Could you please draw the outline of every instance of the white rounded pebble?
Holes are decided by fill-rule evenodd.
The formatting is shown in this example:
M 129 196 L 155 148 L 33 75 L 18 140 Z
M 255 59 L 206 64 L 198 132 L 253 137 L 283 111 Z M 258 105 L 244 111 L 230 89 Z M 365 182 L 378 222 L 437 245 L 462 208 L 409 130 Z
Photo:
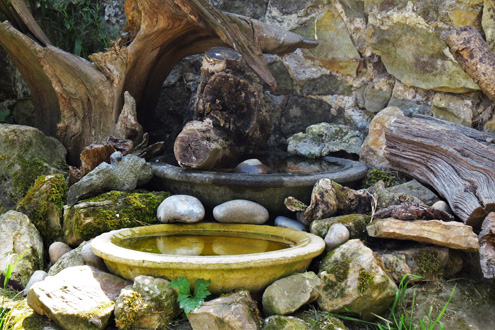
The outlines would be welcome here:
M 49 252 L 48 250 L 50 260 L 52 265 L 56 263 L 58 259 L 66 253 L 72 250 L 72 248 L 65 243 L 61 242 L 53 242 L 49 247 Z
M 334 223 L 329 229 L 324 239 L 326 247 L 326 250 L 331 250 L 339 246 L 349 240 L 350 234 L 348 229 L 343 225 L 339 223 Z
M 195 197 L 187 195 L 174 195 L 165 199 L 160 205 L 157 210 L 157 218 L 162 223 L 171 223 L 175 222 L 188 223 L 195 223 L 201 221 L 205 215 L 205 210 L 200 200 Z
M 442 200 L 435 202 L 431 207 L 435 209 L 443 211 L 449 214 L 452 214 L 452 211 L 448 204 L 444 201 L 440 201 Z
M 217 206 L 213 210 L 213 216 L 218 222 L 227 223 L 236 223 L 259 224 L 265 223 L 269 219 L 269 214 L 266 208 L 259 204 L 251 201 L 239 199 L 226 202 Z

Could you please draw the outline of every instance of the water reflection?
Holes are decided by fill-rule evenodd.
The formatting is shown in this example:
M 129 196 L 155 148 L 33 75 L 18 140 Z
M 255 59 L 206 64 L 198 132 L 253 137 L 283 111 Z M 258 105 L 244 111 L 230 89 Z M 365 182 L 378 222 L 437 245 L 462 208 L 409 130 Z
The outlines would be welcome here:
M 232 255 L 252 253 L 259 253 L 264 252 L 268 250 L 269 242 L 265 240 L 256 240 L 245 238 L 237 238 L 233 239 L 232 237 L 216 237 L 212 244 L 212 249 L 215 254 L 220 255 Z
M 158 249 L 162 254 L 183 255 L 188 255 L 197 256 L 202 254 L 205 244 L 202 238 L 197 236 L 193 237 L 181 236 L 162 236 L 156 238 L 156 245 Z

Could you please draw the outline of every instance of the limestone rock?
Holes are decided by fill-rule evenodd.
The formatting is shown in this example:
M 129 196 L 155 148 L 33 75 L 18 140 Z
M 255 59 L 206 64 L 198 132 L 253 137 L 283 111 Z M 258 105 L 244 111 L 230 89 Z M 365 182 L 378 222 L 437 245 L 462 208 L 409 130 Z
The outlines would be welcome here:
M 63 242 L 53 242 L 49 247 L 48 251 L 51 264 L 55 264 L 63 255 L 71 251 L 73 249 L 65 243 Z
M 433 115 L 437 118 L 445 120 L 469 127 L 472 127 L 474 118 L 473 110 L 476 104 L 472 104 L 477 100 L 456 95 L 444 93 L 436 93 L 432 101 L 432 109 Z
M 195 223 L 201 221 L 205 215 L 205 210 L 200 200 L 195 197 L 187 195 L 172 195 L 174 196 L 167 197 L 159 206 L 157 210 L 157 218 L 162 223 L 171 223 L 175 222 L 186 223 Z
M 143 159 L 134 155 L 127 155 L 123 157 L 120 152 L 116 152 L 111 155 L 111 164 L 106 163 L 102 163 L 80 180 L 69 188 L 67 199 L 68 205 L 73 205 L 78 201 L 104 192 L 113 190 L 126 191 L 131 191 L 140 186 L 148 182 L 152 176 L 152 170 L 150 165 Z
M 305 133 L 298 133 L 292 136 L 288 140 L 288 153 L 304 156 L 310 158 L 315 158 L 322 157 L 334 152 L 343 151 L 352 154 L 360 154 L 363 141 L 359 131 L 351 130 L 350 126 L 335 124 L 321 123 L 307 127 Z
M 0 240 L 0 272 L 2 275 L 7 265 L 15 263 L 18 258 L 20 258 L 12 273 L 11 279 L 20 282 L 25 286 L 35 271 L 43 268 L 44 252 L 42 239 L 38 231 L 26 215 L 12 210 L 0 216 L 0 233 L 2 233 L 2 237 Z
M 238 199 L 226 202 L 217 206 L 213 210 L 213 215 L 216 220 L 223 223 L 239 223 L 262 224 L 268 220 L 269 214 L 265 207 L 259 204 L 251 201 Z
M 364 93 L 365 109 L 370 112 L 377 113 L 386 108 L 389 101 L 391 97 L 391 91 L 385 91 L 372 88 L 366 88 Z
M 482 22 L 481 22 L 483 30 L 485 34 L 485 38 L 490 47 L 491 51 L 495 51 L 495 3 L 489 0 L 485 0 L 484 3 L 482 17 Z
M 329 229 L 324 239 L 327 251 L 332 250 L 337 247 L 349 240 L 350 235 L 349 231 L 345 225 L 338 223 L 334 223 Z
M 117 327 L 121 329 L 165 329 L 173 319 L 180 314 L 180 310 L 177 300 L 177 294 L 172 288 L 167 286 L 170 282 L 164 279 L 141 275 L 136 277 L 132 286 L 128 286 L 122 290 L 115 303 L 115 316 Z
M 255 302 L 251 297 L 248 291 L 239 291 L 230 295 L 218 298 L 204 303 L 201 307 L 197 308 L 188 314 L 188 318 L 193 330 L 236 330 L 240 329 L 247 330 L 258 330 L 260 325 L 259 313 Z
M 319 277 L 314 272 L 307 272 L 305 273 L 292 275 L 278 280 L 273 283 L 265 289 L 262 298 L 263 310 L 268 315 L 272 315 L 276 314 L 281 315 L 286 315 L 291 314 L 307 303 L 314 301 L 318 298 L 321 284 Z
M 282 216 L 277 216 L 274 221 L 275 226 L 294 229 L 296 230 L 305 231 L 306 227 L 301 223 L 295 220 Z
M 55 276 L 46 277 L 44 281 L 34 284 L 28 292 L 27 301 L 30 307 L 38 313 L 47 316 L 64 329 L 106 329 L 114 309 L 114 302 L 123 288 L 131 282 L 88 266 L 67 268 Z
M 0 182 L 0 209 L 4 212 L 13 208 L 26 194 L 35 181 L 38 176 L 60 173 L 65 173 L 67 168 L 66 159 L 66 151 L 62 144 L 54 138 L 45 136 L 40 130 L 32 127 L 17 125 L 0 124 L 0 177 L 3 178 Z
M 423 243 L 427 243 L 447 247 L 452 249 L 456 249 L 468 251 L 478 251 L 480 247 L 478 241 L 477 235 L 473 232 L 472 227 L 459 222 L 445 222 L 437 220 L 424 220 L 404 221 L 391 218 L 375 220 L 367 227 L 368 234 L 373 237 L 398 239 L 399 240 L 411 240 Z
M 158 223 L 156 217 L 157 209 L 160 204 L 170 194 L 165 192 L 147 192 L 143 191 L 127 192 L 112 191 L 81 202 L 75 205 L 66 208 L 64 214 L 64 239 L 66 243 L 72 246 L 76 246 L 85 240 L 89 240 L 105 232 L 117 229 L 126 228 Z
M 480 263 L 484 278 L 495 278 L 495 212 L 490 212 L 483 222 L 480 234 L 479 233 L 480 249 Z
M 422 204 L 422 200 L 415 196 L 409 194 L 400 189 L 393 189 L 393 187 L 387 188 L 386 189 L 385 184 L 383 181 L 379 181 L 372 186 L 368 188 L 368 191 L 373 194 L 377 209 L 382 209 L 387 208 L 394 205 L 399 205 L 403 203 L 409 203 Z
M 364 319 L 374 318 L 373 313 L 378 314 L 384 311 L 394 299 L 397 287 L 393 281 L 385 272 L 376 259 L 372 250 L 368 248 L 358 238 L 347 242 L 327 254 L 321 262 L 318 275 L 322 281 L 322 291 L 317 301 L 320 308 L 326 311 L 340 313 L 350 309 Z
M 290 316 L 276 315 L 272 315 L 264 320 L 264 325 L 263 329 L 268 330 L 268 329 L 272 330 L 311 330 L 314 328 L 311 325 L 303 320 L 296 317 Z
M 373 167 L 381 169 L 387 169 L 391 167 L 385 157 L 385 131 L 395 117 L 402 116 L 404 115 L 400 109 L 395 107 L 388 107 L 377 114 L 370 123 L 369 129 L 369 133 L 364 142 L 361 149 L 360 160 L 362 162 Z
M 316 220 L 311 223 L 310 232 L 323 238 L 326 236 L 330 228 L 335 224 L 341 224 L 345 226 L 349 231 L 349 239 L 364 238 L 367 236 L 366 227 L 371 221 L 371 217 L 367 215 L 361 214 L 350 214 L 348 215 L 338 216 L 320 220 Z
M 387 188 L 388 191 L 395 194 L 407 194 L 417 198 L 422 202 L 427 205 L 432 205 L 439 200 L 438 196 L 432 191 L 420 183 L 416 180 L 412 180 L 407 182 Z

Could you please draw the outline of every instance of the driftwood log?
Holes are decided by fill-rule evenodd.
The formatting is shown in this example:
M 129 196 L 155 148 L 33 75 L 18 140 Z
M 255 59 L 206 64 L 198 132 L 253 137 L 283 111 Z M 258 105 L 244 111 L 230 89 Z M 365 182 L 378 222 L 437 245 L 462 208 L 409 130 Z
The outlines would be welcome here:
M 479 32 L 474 26 L 464 26 L 459 29 L 446 31 L 442 33 L 441 38 L 446 42 L 450 49 L 456 60 L 467 74 L 479 85 L 482 90 L 492 101 L 495 100 L 495 55 L 491 50 L 488 45 Z
M 318 43 L 290 32 L 245 17 L 224 13 L 216 9 L 206 0 L 127 0 L 125 4 L 130 40 L 117 42 L 105 52 L 90 55 L 91 62 L 53 46 L 27 9 L 24 0 L 0 0 L 0 9 L 10 20 L 0 23 L 0 44 L 7 52 L 27 83 L 36 106 L 35 125 L 46 134 L 57 137 L 68 150 L 69 164 L 79 164 L 79 154 L 84 147 L 94 142 L 103 141 L 109 136 L 114 135 L 120 138 L 128 138 L 115 133 L 115 126 L 124 105 L 124 92 L 128 92 L 135 100 L 139 121 L 146 120 L 157 102 L 161 85 L 175 64 L 186 56 L 204 52 L 212 47 L 227 45 L 242 53 L 248 65 L 272 88 L 276 87 L 275 81 L 268 68 L 263 52 L 278 54 L 288 53 L 300 47 L 315 47 Z
M 249 154 L 266 146 L 271 127 L 263 96 L 263 90 L 260 80 L 249 69 L 243 59 L 241 54 L 229 48 L 215 47 L 206 52 L 202 67 L 201 81 L 198 87 L 194 109 L 194 121 L 187 123 L 176 139 L 174 146 L 174 153 L 179 165 L 186 168 L 203 169 L 211 169 L 234 162 L 244 154 Z
M 437 119 L 397 117 L 385 132 L 386 144 L 385 150 L 387 159 L 394 170 L 404 172 L 422 182 L 432 186 L 440 195 L 446 199 L 455 215 L 465 223 L 479 229 L 481 223 L 489 212 L 495 211 L 495 145 L 483 143 L 463 132 L 470 129 L 449 123 L 443 124 Z M 475 137 L 481 134 L 472 132 Z M 489 141 L 495 136 L 490 135 Z

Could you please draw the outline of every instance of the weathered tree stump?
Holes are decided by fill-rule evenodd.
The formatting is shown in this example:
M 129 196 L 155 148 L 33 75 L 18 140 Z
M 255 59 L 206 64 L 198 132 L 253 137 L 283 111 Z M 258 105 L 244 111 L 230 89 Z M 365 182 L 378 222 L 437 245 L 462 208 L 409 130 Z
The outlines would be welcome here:
M 270 134 L 270 123 L 263 96 L 263 89 L 260 81 L 244 62 L 240 53 L 228 48 L 215 47 L 206 52 L 202 67 L 202 73 L 194 107 L 194 121 L 187 124 L 177 138 L 174 145 L 174 153 L 179 165 L 186 168 L 203 169 L 212 169 L 234 161 L 244 154 L 250 154 L 254 151 L 265 147 Z
M 431 185 L 440 195 L 446 199 L 455 215 L 465 223 L 478 229 L 489 212 L 495 211 L 495 148 L 493 144 L 482 143 L 477 140 L 462 133 L 470 129 L 459 126 L 459 130 L 452 129 L 459 125 L 447 124 L 448 128 L 433 121 L 421 118 L 397 117 L 385 132 L 386 142 L 386 157 L 393 169 L 407 174 L 424 183 Z M 472 131 L 471 135 L 479 135 Z

